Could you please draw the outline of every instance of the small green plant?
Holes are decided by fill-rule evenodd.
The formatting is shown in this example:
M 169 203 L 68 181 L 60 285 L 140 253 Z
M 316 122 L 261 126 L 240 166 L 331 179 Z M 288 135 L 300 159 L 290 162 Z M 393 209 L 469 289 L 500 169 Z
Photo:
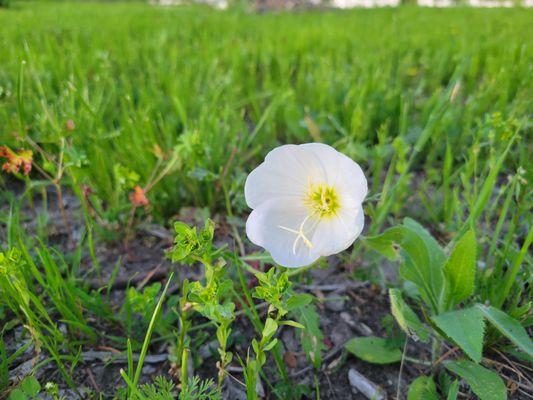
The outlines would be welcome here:
M 129 335 L 135 335 L 145 331 L 150 321 L 151 312 L 156 305 L 157 299 L 157 295 L 161 289 L 161 282 L 156 282 L 151 285 L 144 287 L 141 291 L 132 286 L 126 292 L 126 297 L 121 311 L 122 315 L 122 320 Z M 161 316 L 158 320 L 154 330 L 159 334 L 163 336 L 171 333 L 172 327 L 176 321 L 176 317 L 175 313 L 169 312 Z M 166 303 L 169 308 L 175 307 L 178 300 L 176 296 L 170 296 Z
M 158 301 L 153 310 L 151 317 L 145 336 L 137 364 L 134 368 L 133 352 L 131 342 L 128 338 L 127 345 L 128 366 L 127 371 L 121 369 L 120 373 L 127 385 L 127 397 L 128 399 L 137 397 L 141 395 L 138 388 L 138 384 L 145 358 L 147 354 L 153 332 L 160 314 L 167 291 L 173 276 L 171 273 Z
M 7 391 L 9 387 L 9 368 L 13 362 L 29 348 L 32 342 L 28 341 L 25 345 L 23 345 L 12 354 L 8 356 L 6 347 L 3 336 L 4 332 L 8 328 L 9 324 L 7 324 L 0 332 L 0 393 Z
M 128 395 L 123 391 L 116 397 L 131 400 L 172 400 L 176 399 L 181 400 L 220 400 L 221 398 L 212 380 L 202 380 L 197 376 L 192 377 L 178 394 L 178 390 L 174 382 L 162 376 L 157 376 L 152 383 L 141 385 L 130 394 Z
M 289 279 L 289 274 L 286 272 L 281 272 L 274 267 L 265 273 L 257 272 L 255 275 L 258 280 L 259 284 L 253 291 L 253 296 L 268 303 L 267 317 L 264 323 L 259 341 L 255 337 L 252 341 L 253 357 L 251 357 L 249 352 L 245 360 L 244 371 L 246 386 L 247 399 L 257 399 L 258 395 L 256 390 L 260 373 L 266 361 L 267 353 L 276 347 L 278 343 L 278 339 L 274 337 L 280 326 L 285 325 L 302 329 L 306 328 L 301 324 L 291 319 L 287 319 L 287 314 L 298 309 L 308 305 L 312 300 L 312 296 L 305 294 L 295 294 L 291 289 L 292 284 Z
M 233 354 L 227 351 L 228 341 L 235 316 L 235 305 L 231 298 L 237 294 L 228 275 L 226 259 L 235 261 L 239 266 L 243 262 L 220 249 L 215 249 L 212 244 L 214 229 L 214 223 L 208 219 L 201 231 L 180 222 L 174 224 L 176 235 L 174 245 L 167 255 L 175 262 L 184 262 L 188 264 L 199 261 L 204 267 L 205 275 L 205 283 L 184 281 L 182 288 L 180 327 L 177 348 L 177 360 L 181 353 L 182 391 L 188 381 L 185 372 L 188 349 L 187 330 L 190 329 L 189 311 L 194 310 L 206 318 L 215 326 L 220 360 L 217 365 L 219 371 L 217 388 L 221 390 L 223 379 L 227 375 L 226 368 L 233 359 Z M 243 363 L 247 396 L 251 399 L 257 398 L 256 388 L 260 374 L 267 358 L 267 353 L 277 346 L 278 340 L 275 336 L 280 325 L 286 325 L 304 329 L 304 325 L 288 317 L 290 313 L 298 319 L 302 319 L 311 329 L 310 335 L 320 335 L 314 310 L 311 306 L 312 296 L 305 294 L 297 294 L 293 291 L 288 272 L 272 268 L 267 273 L 253 271 L 259 283 L 250 293 L 245 285 L 241 287 L 250 305 L 240 300 L 249 312 L 249 316 L 260 334 L 260 338 L 252 340 L 252 345 Z M 266 319 L 262 323 L 254 309 L 252 298 L 264 301 L 268 306 Z M 321 344 L 313 343 L 309 339 L 308 345 L 304 344 L 315 361 L 320 361 Z
M 34 376 L 27 376 L 18 384 L 16 388 L 11 391 L 9 395 L 9 400 L 28 400 L 35 399 L 39 398 L 39 394 L 41 391 L 41 386 L 38 381 Z
M 232 289 L 232 281 L 226 278 L 225 263 L 221 260 L 214 266 L 205 263 L 205 286 L 198 282 L 189 283 L 188 292 L 188 299 L 193 309 L 201 314 L 216 326 L 216 335 L 219 345 L 218 351 L 220 358 L 218 365 L 219 371 L 218 386 L 220 389 L 226 373 L 225 368 L 232 360 L 232 353 L 227 351 L 228 340 L 231 332 L 230 327 L 234 319 L 234 314 L 235 304 L 228 299 L 228 297 Z
M 506 399 L 505 386 L 497 374 L 481 366 L 484 340 L 487 322 L 527 357 L 533 357 L 533 344 L 519 321 L 494 306 L 476 303 L 477 243 L 474 231 L 469 229 L 450 244 L 448 252 L 444 251 L 433 237 L 416 221 L 406 218 L 403 224 L 389 229 L 381 235 L 365 238 L 365 244 L 392 260 L 401 259 L 400 276 L 417 289 L 410 295 L 418 304 L 425 318 L 423 323 L 414 311 L 407 305 L 398 289 L 390 289 L 391 312 L 407 336 L 415 340 L 432 341 L 432 361 L 436 368 L 442 360 L 442 341 L 452 341 L 469 359 L 444 360 L 443 365 L 449 371 L 466 380 L 480 399 Z M 347 344 L 347 349 L 359 357 L 371 362 L 384 363 L 397 362 L 403 359 L 409 360 L 398 348 L 389 346 L 383 338 L 355 338 Z M 420 377 L 413 384 L 410 390 L 412 396 L 424 392 L 431 393 L 432 398 L 437 398 L 435 385 L 425 377 Z M 525 316 L 531 307 L 526 303 L 520 316 Z M 450 395 L 455 390 L 453 384 L 444 395 Z
M 221 398 L 219 392 L 211 379 L 205 380 L 201 380 L 198 376 L 194 376 L 194 377 L 190 379 L 184 389 L 180 393 L 178 400 L 220 400 Z
M 6 251 L 0 253 L 0 290 L 5 294 L 4 298 L 8 307 L 27 327 L 33 343 L 47 351 L 56 363 L 64 379 L 72 388 L 76 387 L 65 364 L 65 360 L 71 360 L 74 366 L 79 359 L 72 356 L 62 356 L 60 353 L 63 348 L 74 351 L 59 328 L 38 294 L 36 287 L 38 282 L 43 289 L 48 290 L 60 312 L 71 318 L 71 327 L 75 327 L 75 331 L 95 337 L 93 330 L 85 323 L 76 321 L 85 321 L 76 304 L 72 309 L 68 309 L 68 300 L 73 293 L 69 290 L 68 284 L 61 276 L 59 268 L 49 260 L 43 263 L 46 273 L 50 272 L 53 276 L 42 275 L 25 249 L 21 250 L 14 247 Z
M 214 230 L 214 223 L 208 219 L 203 229 L 199 232 L 183 223 L 177 221 L 174 225 L 176 236 L 173 248 L 168 252 L 168 256 L 175 262 L 199 262 L 203 264 L 205 271 L 205 283 L 184 281 L 182 293 L 180 326 L 181 330 L 178 341 L 178 355 L 187 350 L 184 337 L 189 326 L 187 315 L 189 307 L 198 312 L 214 324 L 216 328 L 216 335 L 219 345 L 218 349 L 220 360 L 217 364 L 219 370 L 218 377 L 218 389 L 221 390 L 222 383 L 226 373 L 225 368 L 232 360 L 232 353 L 227 351 L 228 340 L 231 332 L 230 327 L 234 319 L 235 304 L 230 300 L 230 294 L 233 288 L 232 281 L 226 277 L 226 263 L 221 257 L 213 263 L 219 253 L 212 245 Z M 182 380 L 182 385 L 186 386 L 187 382 Z M 181 364 L 182 372 L 185 367 Z
M 138 391 L 139 395 L 135 396 L 138 400 L 168 400 L 175 399 L 177 392 L 175 384 L 171 381 L 161 376 L 157 376 L 152 384 L 145 384 L 140 386 Z

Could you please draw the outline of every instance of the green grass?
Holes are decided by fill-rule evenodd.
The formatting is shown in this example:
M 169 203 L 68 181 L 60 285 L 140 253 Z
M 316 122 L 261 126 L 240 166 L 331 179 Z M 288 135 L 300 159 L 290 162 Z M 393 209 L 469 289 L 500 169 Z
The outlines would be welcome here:
M 170 216 L 184 205 L 222 207 L 225 192 L 239 210 L 243 208 L 242 185 L 244 174 L 278 143 L 320 141 L 331 143 L 361 163 L 370 178 L 374 197 L 381 192 L 384 174 L 391 163 L 398 169 L 419 137 L 424 136 L 409 167 L 427 176 L 423 186 L 427 198 L 438 187 L 448 200 L 428 207 L 427 216 L 436 220 L 453 220 L 457 214 L 448 206 L 455 189 L 465 190 L 458 176 L 470 160 L 467 180 L 486 171 L 489 151 L 501 151 L 505 144 L 499 135 L 490 144 L 482 120 L 498 111 L 504 120 L 517 119 L 523 133 L 527 126 L 527 111 L 532 109 L 531 40 L 527 34 L 532 13 L 528 10 L 424 9 L 413 8 L 362 10 L 343 12 L 255 15 L 215 12 L 200 8 L 159 8 L 142 4 L 16 3 L 12 9 L 0 11 L 0 87 L 1 141 L 17 145 L 10 133 L 26 134 L 52 152 L 57 154 L 62 136 L 72 143 L 64 157 L 75 165 L 67 172 L 94 191 L 104 219 L 118 218 L 127 208 L 127 185 L 119 182 L 130 171 L 139 175 L 138 184 L 145 185 L 157 164 L 154 145 L 169 153 L 177 146 L 178 162 L 171 173 L 149 192 L 157 216 Z M 504 173 L 512 173 L 526 161 L 527 146 L 519 145 L 512 149 L 512 160 L 506 163 Z M 405 211 L 405 193 L 394 193 L 394 212 Z M 68 119 L 75 121 L 75 131 L 67 132 L 64 127 Z M 17 96 L 18 77 L 23 60 L 21 94 Z M 480 148 L 479 162 L 472 161 L 472 149 Z M 446 148 L 453 149 L 447 160 Z
M 531 271 L 532 201 L 530 162 L 533 100 L 533 42 L 530 32 L 533 9 L 432 9 L 408 7 L 366 10 L 256 14 L 234 10 L 218 12 L 202 7 L 155 7 L 140 3 L 93 3 L 13 2 L 10 9 L 0 9 L 0 145 L 34 149 L 34 170 L 29 177 L 19 176 L 27 185 L 21 201 L 17 201 L 4 174 L 0 175 L 0 205 L 12 204 L 0 211 L 0 361 L 0 398 L 8 384 L 8 370 L 19 354 L 8 354 L 3 337 L 16 326 L 24 325 L 34 345 L 41 346 L 66 383 L 75 388 L 71 376 L 82 351 L 100 343 L 116 347 L 128 356 L 128 368 L 124 375 L 130 391 L 142 399 L 149 390 L 174 393 L 173 383 L 162 380 L 152 387 L 137 385 L 146 350 L 156 340 L 174 344 L 173 362 L 187 364 L 188 352 L 201 346 L 184 333 L 184 324 L 191 333 L 200 329 L 177 312 L 188 302 L 174 293 L 156 303 L 161 284 L 128 291 L 121 307 L 110 300 L 110 287 L 92 292 L 84 281 L 89 276 L 101 276 L 97 248 L 109 230 L 129 235 L 136 223 L 150 218 L 165 225 L 185 206 L 203 207 L 229 215 L 231 224 L 246 214 L 243 190 L 245 177 L 263 158 L 266 153 L 279 144 L 317 141 L 330 144 L 359 162 L 369 179 L 369 196 L 365 204 L 367 236 L 377 235 L 406 216 L 417 219 L 450 253 L 465 232 L 475 232 L 471 296 L 458 307 L 489 303 L 530 326 Z M 19 213 L 19 205 L 32 204 L 50 184 L 60 194 L 70 189 L 80 199 L 87 232 L 74 254 L 62 254 L 48 246 L 47 215 L 37 216 L 37 240 L 21 228 L 30 216 Z M 260 335 L 263 325 L 240 267 L 252 269 L 246 262 L 220 251 L 228 263 L 228 273 L 237 284 L 230 299 L 239 304 Z M 367 268 L 369 277 L 388 287 L 400 284 L 376 275 L 383 260 L 357 242 L 349 261 Z M 132 208 L 129 197 L 135 185 L 148 189 L 149 208 Z M 278 345 L 272 351 L 277 375 L 293 393 Z M 502 344 L 502 335 L 487 329 L 486 347 Z M 211 384 L 190 378 L 191 392 L 207 390 Z M 82 253 L 92 260 L 93 270 L 81 271 Z M 133 377 L 133 353 L 143 350 Z M 231 227 L 237 241 L 240 224 Z M 265 370 L 260 376 L 270 386 Z M 439 342 L 432 348 L 438 357 Z

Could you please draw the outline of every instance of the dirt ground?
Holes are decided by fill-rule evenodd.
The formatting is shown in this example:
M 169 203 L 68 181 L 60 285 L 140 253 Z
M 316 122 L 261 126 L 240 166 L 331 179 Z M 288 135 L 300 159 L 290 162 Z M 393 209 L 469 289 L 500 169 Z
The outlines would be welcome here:
M 284 327 L 278 337 L 282 341 L 284 361 L 294 386 L 301 385 L 309 387 L 309 398 L 315 399 L 317 382 L 322 400 L 367 399 L 365 395 L 356 391 L 349 383 L 348 370 L 355 369 L 383 391 L 389 399 L 396 398 L 400 364 L 384 365 L 373 365 L 360 360 L 344 351 L 344 342 L 355 336 L 386 336 L 387 317 L 391 322 L 387 292 L 366 281 L 353 281 L 353 271 L 358 265 L 345 266 L 340 258 L 330 258 L 325 267 L 309 270 L 305 278 L 297 279 L 295 286 L 298 291 L 314 294 L 319 300 L 317 304 L 325 344 L 324 361 L 320 370 L 313 369 L 295 336 L 295 329 Z M 165 282 L 170 272 L 174 270 L 176 277 L 170 289 L 171 294 L 179 294 L 180 279 L 201 279 L 201 272 L 198 267 L 173 266 L 165 257 L 165 250 L 172 245 L 172 233 L 164 227 L 145 223 L 138 227 L 136 235 L 125 244 L 123 239 L 97 243 L 96 256 L 100 265 L 99 274 L 95 273 L 93 260 L 90 254 L 84 254 L 80 270 L 82 274 L 91 271 L 84 278 L 92 289 L 97 290 L 108 283 L 119 262 L 118 272 L 110 293 L 112 308 L 119 309 L 129 286 L 141 287 L 156 281 Z M 119 370 L 126 367 L 124 356 L 117 356 L 109 344 L 104 341 L 93 348 L 84 347 L 82 351 L 83 359 L 74 370 L 74 378 L 82 393 L 90 391 L 104 394 L 109 399 L 123 383 Z M 68 232 L 52 199 L 54 195 L 51 191 L 49 199 L 47 232 L 49 243 L 66 252 L 73 249 L 73 243 L 81 240 L 84 230 L 78 201 L 72 194 L 66 194 L 64 200 L 68 218 Z M 162 340 L 151 347 L 142 373 L 141 382 L 151 381 L 155 376 L 162 375 L 172 378 L 172 366 L 167 357 L 169 350 Z M 255 333 L 250 323 L 243 317 L 235 321 L 232 337 L 237 339 L 230 350 L 245 358 L 247 347 Z M 207 339 L 194 356 L 203 361 L 195 372 L 204 378 L 215 378 L 217 358 Z M 400 386 L 403 399 L 410 381 L 422 374 L 431 374 L 429 367 L 406 362 L 402 371 Z M 215 243 L 233 246 L 234 240 L 225 216 L 215 216 L 217 224 Z M 33 208 L 24 207 L 22 226 L 29 232 L 37 232 L 37 214 L 42 211 L 42 203 L 37 199 Z M 35 349 L 31 346 L 16 362 L 17 366 L 9 375 L 23 377 L 35 362 Z M 5 334 L 9 354 L 27 342 L 21 326 Z M 41 382 L 60 381 L 60 376 L 53 363 L 48 363 L 37 372 Z M 246 399 L 242 387 L 229 377 L 224 397 L 229 400 Z M 430 354 L 427 346 L 410 341 L 406 353 L 421 360 L 429 360 Z M 194 209 L 184 209 L 179 217 L 187 223 L 199 223 Z M 109 335 L 124 336 L 117 327 L 104 322 L 98 329 Z M 193 332 L 192 342 L 214 336 L 214 328 Z M 282 383 L 271 374 L 275 363 L 270 355 L 265 369 L 274 387 Z M 242 379 L 238 363 L 234 361 L 229 369 L 237 379 Z M 64 384 L 61 393 L 67 398 L 77 398 Z M 272 399 L 268 386 L 264 384 L 267 399 Z M 195 323 L 205 323 L 201 318 L 196 318 Z M 247 278 L 252 282 L 253 276 L 247 273 Z M 16 185 L 13 192 L 21 191 Z

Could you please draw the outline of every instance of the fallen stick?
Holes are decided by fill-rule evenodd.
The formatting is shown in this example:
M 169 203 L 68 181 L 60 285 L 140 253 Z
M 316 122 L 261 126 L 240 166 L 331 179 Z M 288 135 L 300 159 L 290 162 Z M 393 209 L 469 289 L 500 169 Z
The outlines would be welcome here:
M 361 374 L 356 370 L 351 367 L 348 373 L 348 378 L 351 386 L 364 395 L 369 399 L 374 400 L 386 400 L 386 395 L 382 389 L 367 378 Z
M 318 290 L 324 292 L 342 292 L 348 289 L 355 289 L 367 286 L 370 283 L 365 281 L 361 282 L 350 281 L 345 283 L 335 284 L 313 285 L 297 285 L 297 287 L 307 291 L 314 291 Z
M 360 334 L 364 336 L 369 336 L 373 334 L 373 331 L 365 324 L 361 322 L 357 321 L 347 312 L 341 312 L 340 315 L 341 319 L 349 326 Z
M 344 344 L 334 348 L 324 355 L 323 359 L 323 362 L 327 361 L 335 356 L 344 349 Z M 290 378 L 294 378 L 302 375 L 315 368 L 314 367 L 313 365 L 309 365 L 304 368 L 296 372 L 289 375 Z

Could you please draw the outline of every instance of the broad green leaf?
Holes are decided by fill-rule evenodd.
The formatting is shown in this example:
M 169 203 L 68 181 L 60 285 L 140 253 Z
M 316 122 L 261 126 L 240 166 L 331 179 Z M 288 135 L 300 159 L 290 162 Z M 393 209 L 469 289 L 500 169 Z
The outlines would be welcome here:
M 524 361 L 528 363 L 532 363 L 533 365 L 533 357 L 528 355 L 527 353 L 520 351 L 514 348 L 506 348 L 504 352 L 518 359 Z
M 363 237 L 363 244 L 372 249 L 378 252 L 390 260 L 393 261 L 397 259 L 399 255 L 399 249 L 395 245 L 394 241 L 389 233 L 391 231 L 387 231 L 380 235 L 368 237 Z
M 262 336 L 268 338 L 270 338 L 276 331 L 278 327 L 278 326 L 275 320 L 271 318 L 267 318 L 262 332 Z
M 446 288 L 443 270 L 445 259 L 444 252 L 437 243 L 425 229 L 413 220 L 407 218 L 403 224 L 389 229 L 379 236 L 366 239 L 369 245 L 389 258 L 393 258 L 395 251 L 397 254 L 397 247 L 401 247 L 401 253 L 405 261 L 400 267 L 400 274 L 403 278 L 416 284 L 422 298 L 436 313 L 442 300 L 442 294 Z
M 450 285 L 450 299 L 453 304 L 457 304 L 469 297 L 474 292 L 474 287 L 476 268 L 476 255 L 477 245 L 474 231 L 469 229 L 461 238 L 455 246 L 444 268 L 445 275 Z
M 418 317 L 410 307 L 406 304 L 401 295 L 400 289 L 390 289 L 389 294 L 391 305 L 391 312 L 399 325 L 407 334 L 416 340 L 419 339 L 426 343 L 429 339 L 428 328 L 422 324 Z
M 434 312 L 439 311 L 439 306 L 445 298 L 444 294 L 447 288 L 446 281 L 444 277 L 443 267 L 446 260 L 444 252 L 433 237 L 422 226 L 412 219 L 406 218 L 404 221 L 404 227 L 409 230 L 408 238 L 413 241 L 413 234 L 416 235 L 417 243 L 416 247 L 406 243 L 401 245 L 408 254 L 410 259 L 400 269 L 400 273 L 404 279 L 408 279 L 416 283 L 419 287 L 424 287 L 428 297 L 430 297 L 426 302 L 433 307 Z M 424 246 L 420 246 L 420 240 Z
M 20 389 L 18 388 L 16 388 L 10 392 L 9 400 L 26 400 L 27 398 L 26 394 Z
M 503 400 L 507 399 L 507 394 L 505 385 L 498 374 L 471 361 L 464 360 L 462 361 L 449 361 L 444 363 L 445 367 L 450 371 L 456 374 L 467 381 L 474 393 L 478 396 L 480 400 Z
M 407 400 L 439 400 L 435 384 L 432 378 L 427 376 L 418 376 L 410 385 L 408 393 Z
M 432 264 L 427 247 L 423 240 L 413 231 L 402 227 L 403 237 L 400 243 L 405 261 L 400 267 L 400 274 L 402 278 L 410 281 L 417 285 L 418 289 L 423 300 L 432 308 L 435 313 L 438 309 L 440 295 L 444 287 L 444 275 L 441 265 Z
M 301 331 L 301 342 L 305 353 L 315 368 L 320 368 L 322 361 L 322 353 L 326 348 L 323 341 L 324 337 L 319 325 L 319 316 L 316 311 L 314 305 L 310 304 L 299 308 L 292 314 L 305 328 Z
M 514 344 L 528 355 L 533 358 L 533 344 L 525 329 L 520 324 L 517 320 L 511 317 L 504 312 L 491 306 L 486 306 L 479 304 L 476 306 L 491 323 L 493 325 Z
M 459 389 L 459 382 L 458 380 L 454 380 L 452 384 L 450 386 L 448 390 L 447 396 L 447 400 L 456 400 L 458 395 Z
M 312 295 L 307 294 L 303 293 L 301 294 L 295 294 L 290 297 L 286 302 L 286 307 L 288 311 L 289 311 L 302 307 L 311 303 L 313 299 Z
M 437 266 L 443 266 L 446 261 L 446 256 L 443 250 L 436 240 L 431 235 L 424 227 L 414 220 L 409 218 L 404 218 L 404 225 L 408 228 L 417 233 L 417 234 L 424 242 L 428 250 L 431 263 Z
M 278 343 L 278 339 L 276 338 L 273 339 L 273 340 L 266 345 L 263 349 L 265 351 L 269 351 Z
M 30 396 L 36 396 L 39 392 L 41 389 L 41 387 L 37 379 L 33 376 L 29 376 L 25 378 L 24 379 L 20 385 L 25 394 L 29 395 Z
M 477 362 L 481 361 L 482 356 L 483 340 L 485 323 L 483 318 L 483 314 L 475 307 L 467 309 L 453 311 L 431 317 L 435 324 L 452 340 L 473 360 Z
M 372 336 L 368 337 L 356 337 L 351 339 L 345 344 L 345 348 L 350 352 L 359 358 L 370 363 L 381 364 L 387 364 L 397 362 L 402 359 L 402 353 L 398 348 L 392 347 L 390 343 L 385 339 L 377 337 Z

